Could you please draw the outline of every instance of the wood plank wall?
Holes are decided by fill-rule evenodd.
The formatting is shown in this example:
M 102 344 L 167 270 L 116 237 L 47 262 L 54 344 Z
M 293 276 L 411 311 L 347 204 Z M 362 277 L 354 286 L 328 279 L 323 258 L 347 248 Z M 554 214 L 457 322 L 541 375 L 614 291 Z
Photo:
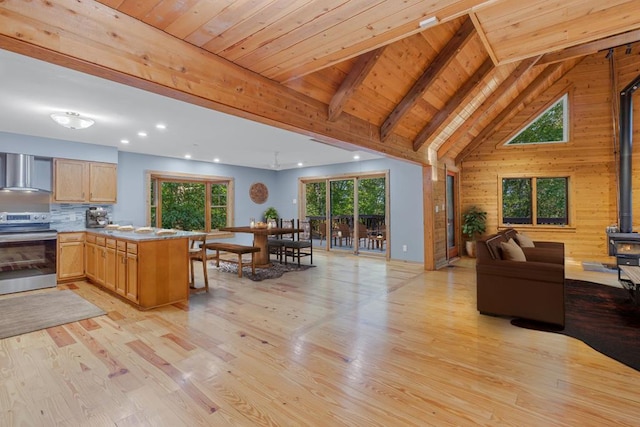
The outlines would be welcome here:
M 498 227 L 498 174 L 524 173 L 539 174 L 563 174 L 570 173 L 573 177 L 575 216 L 573 227 L 559 230 L 537 230 L 520 228 L 536 240 L 564 241 L 567 257 L 577 260 L 593 260 L 610 261 L 607 252 L 605 230 L 608 225 L 617 223 L 617 174 L 612 115 L 612 87 L 609 62 L 602 52 L 586 58 L 558 82 L 530 103 L 506 125 L 491 137 L 461 164 L 461 213 L 472 205 L 478 205 L 488 212 L 488 233 L 494 233 Z M 506 147 L 502 146 L 509 136 L 518 130 L 527 119 L 536 115 L 567 89 L 569 89 L 571 118 L 569 142 L 565 144 L 549 144 L 524 147 Z M 614 55 L 615 61 L 617 93 L 640 73 L 637 48 L 634 55 L 624 55 L 624 49 L 617 49 Z M 634 221 L 636 228 L 640 228 L 640 148 L 634 147 Z M 640 119 L 638 93 L 634 100 L 634 139 L 639 139 Z

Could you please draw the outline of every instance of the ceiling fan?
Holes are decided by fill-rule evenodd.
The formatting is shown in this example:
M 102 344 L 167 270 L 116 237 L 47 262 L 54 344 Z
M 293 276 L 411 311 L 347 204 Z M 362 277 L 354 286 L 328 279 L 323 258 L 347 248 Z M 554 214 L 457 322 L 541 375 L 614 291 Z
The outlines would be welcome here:
M 277 152 L 274 152 L 274 161 L 272 162 L 270 166 L 272 169 L 279 170 L 283 166 L 279 163 L 278 156 L 279 152 L 275 151 Z

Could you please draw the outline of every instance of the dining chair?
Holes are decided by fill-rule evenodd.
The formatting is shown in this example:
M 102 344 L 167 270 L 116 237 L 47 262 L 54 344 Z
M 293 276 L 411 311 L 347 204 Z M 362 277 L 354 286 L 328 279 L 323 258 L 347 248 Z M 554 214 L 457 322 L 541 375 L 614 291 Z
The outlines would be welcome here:
M 284 263 L 287 264 L 288 257 L 292 257 L 292 260 L 297 258 L 297 263 L 299 267 L 301 258 L 308 256 L 310 257 L 310 264 L 313 264 L 313 260 L 312 256 L 313 252 L 312 235 L 310 220 L 296 220 L 296 229 L 303 231 L 297 231 L 293 234 L 294 238 L 293 240 L 284 240 Z
M 270 254 L 276 254 L 278 262 L 282 262 L 284 246 L 284 242 L 288 240 L 293 240 L 293 234 L 282 234 L 280 235 L 272 236 L 268 236 L 267 242 L 267 246 Z M 279 226 L 281 228 L 293 228 L 294 220 L 286 220 L 280 219 Z
M 322 245 L 322 243 L 326 238 L 326 228 L 327 224 L 326 221 L 318 221 L 312 229 L 313 229 L 313 233 L 312 237 L 315 237 L 320 239 L 319 245 Z
M 209 260 L 215 258 L 215 254 L 208 255 L 205 245 L 206 244 L 207 234 L 195 236 L 190 237 L 189 257 L 190 263 L 190 289 L 200 289 L 195 287 L 195 281 L 194 262 L 201 262 L 203 266 L 203 275 L 205 284 L 204 289 L 207 293 L 209 289 L 207 265 Z
M 358 230 L 358 247 L 362 246 L 366 248 L 367 244 L 369 236 L 369 231 L 364 223 L 359 222 L 357 230 Z M 355 234 L 354 236 L 351 238 L 355 238 Z

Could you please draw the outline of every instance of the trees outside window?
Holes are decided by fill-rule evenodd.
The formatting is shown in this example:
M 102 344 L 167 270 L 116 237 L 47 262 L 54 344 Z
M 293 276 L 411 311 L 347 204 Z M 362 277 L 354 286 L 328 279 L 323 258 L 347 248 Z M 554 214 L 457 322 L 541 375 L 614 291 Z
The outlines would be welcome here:
M 501 179 L 502 225 L 520 224 L 539 225 L 569 225 L 569 177 L 528 177 L 508 178 Z
M 534 144 L 556 142 L 566 142 L 568 138 L 568 95 L 564 94 L 560 99 L 538 116 L 525 128 L 508 141 L 505 145 L 511 145 Z
M 149 210 L 150 224 L 157 227 L 190 230 L 212 231 L 229 225 L 230 211 L 230 195 L 231 180 L 212 177 L 192 176 L 179 175 L 173 176 L 161 173 L 150 174 L 150 197 Z

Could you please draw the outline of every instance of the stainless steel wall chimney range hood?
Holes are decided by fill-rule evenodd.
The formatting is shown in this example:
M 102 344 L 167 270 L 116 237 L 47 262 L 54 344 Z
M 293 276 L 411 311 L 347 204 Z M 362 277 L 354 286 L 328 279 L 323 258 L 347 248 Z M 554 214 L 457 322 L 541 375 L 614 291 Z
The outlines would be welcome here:
M 5 185 L 1 190 L 8 191 L 30 191 L 34 192 L 39 191 L 48 191 L 35 188 L 32 183 L 32 178 L 35 171 L 35 157 L 32 155 L 6 153 L 5 166 Z

